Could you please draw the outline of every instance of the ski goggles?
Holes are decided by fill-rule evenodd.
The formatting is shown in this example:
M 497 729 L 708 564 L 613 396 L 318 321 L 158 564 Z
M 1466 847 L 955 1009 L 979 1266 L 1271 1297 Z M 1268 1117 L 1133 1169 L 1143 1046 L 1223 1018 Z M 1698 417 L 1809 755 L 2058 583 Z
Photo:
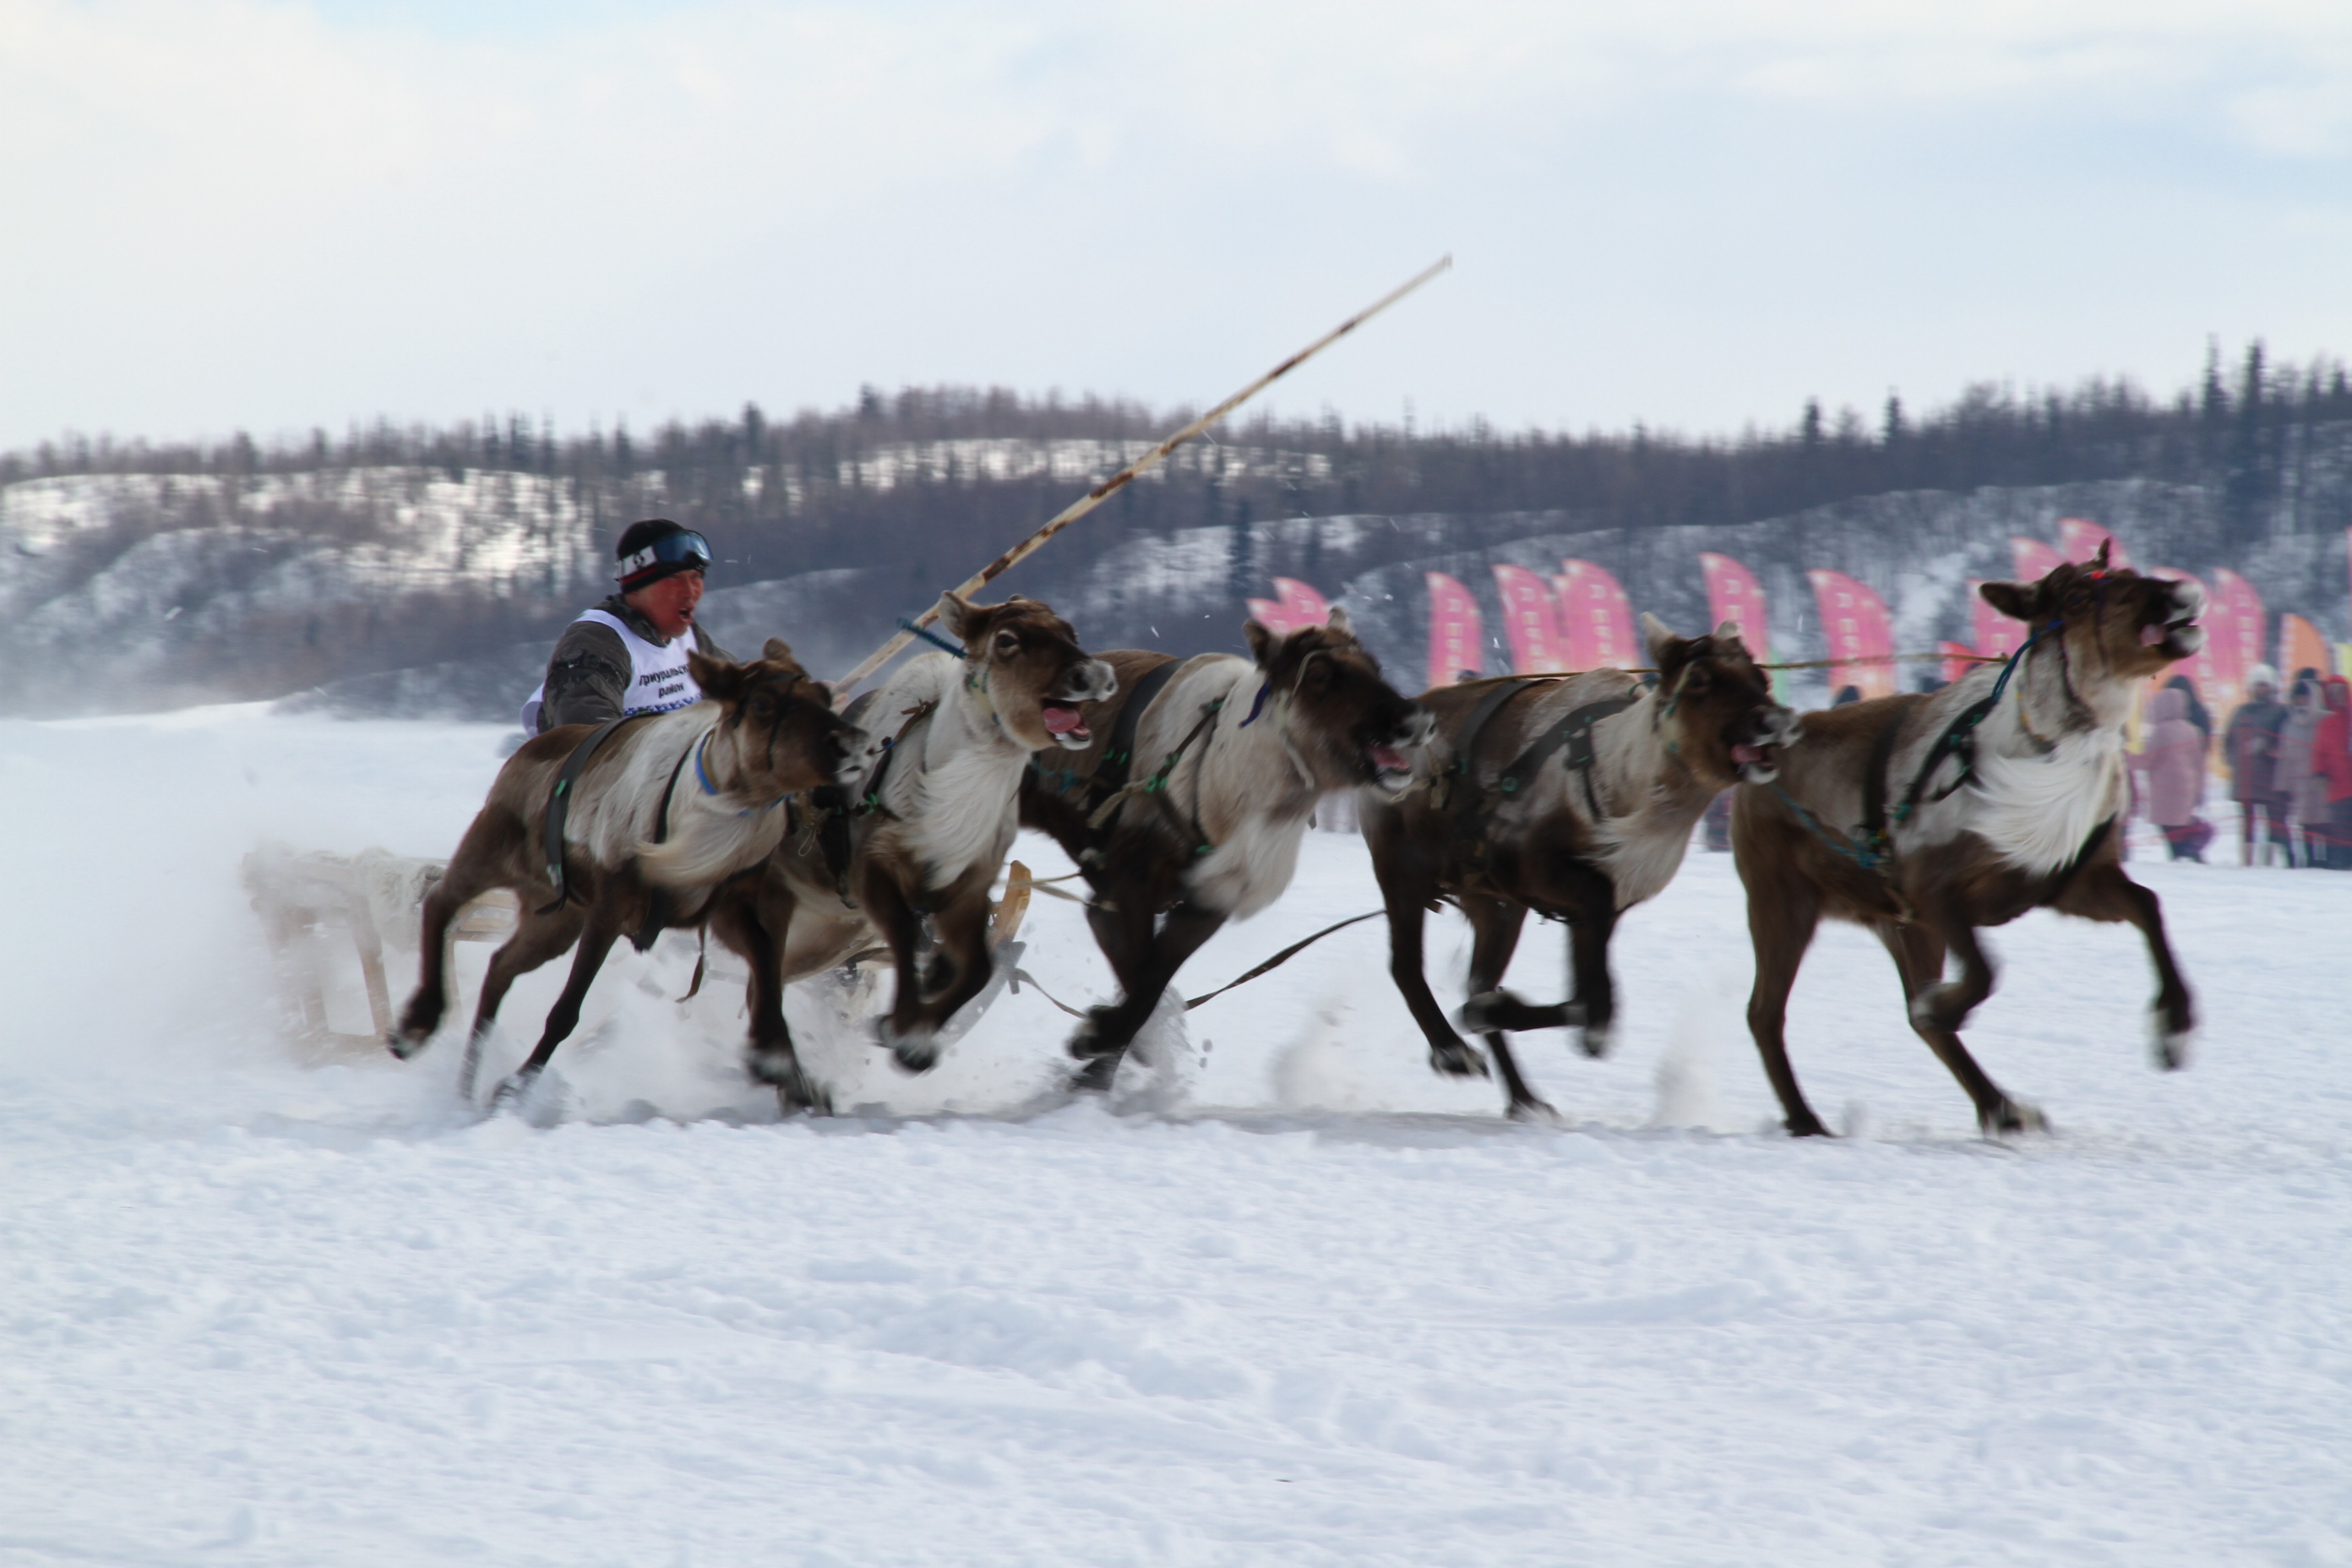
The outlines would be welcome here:
M 687 570 L 706 571 L 711 563 L 711 552 L 705 538 L 694 531 L 683 531 L 663 536 L 619 562 L 618 580 L 625 584 L 637 578 L 664 576 Z

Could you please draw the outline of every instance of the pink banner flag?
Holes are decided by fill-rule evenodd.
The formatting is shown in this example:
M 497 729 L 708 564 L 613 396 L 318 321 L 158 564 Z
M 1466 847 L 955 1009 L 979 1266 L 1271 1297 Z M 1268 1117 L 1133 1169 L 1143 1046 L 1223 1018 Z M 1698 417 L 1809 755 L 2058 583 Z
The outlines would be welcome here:
M 1471 592 L 1458 581 L 1444 574 L 1424 574 L 1430 602 L 1430 625 L 1428 687 L 1434 688 L 1454 684 L 1465 673 L 1474 677 L 1483 673 L 1484 635 L 1481 616 Z
M 1709 603 L 1710 630 L 1727 621 L 1738 622 L 1741 637 L 1752 658 L 1759 661 L 1769 660 L 1770 642 L 1766 604 L 1762 590 L 1750 571 L 1734 558 L 1711 552 L 1701 552 L 1700 559 Z
M 1807 574 L 1813 586 L 1832 664 L 1830 673 L 1832 693 L 1851 684 L 1865 698 L 1893 695 L 1896 689 L 1892 655 L 1891 626 L 1884 602 L 1874 591 L 1841 572 L 1815 569 Z
M 2059 551 L 2042 542 L 2013 536 L 2011 541 L 2016 580 L 2029 584 L 2037 582 L 2065 561 Z
M 1314 588 L 1295 579 L 1276 576 L 1272 581 L 1279 600 L 1288 612 L 1293 622 L 1299 626 L 1326 625 L 1331 609 L 1327 600 Z
M 2023 644 L 2029 630 L 2024 623 L 2009 616 L 1984 601 L 1979 591 L 1982 583 L 1972 579 L 1966 584 L 1969 603 L 1972 638 L 1977 651 L 1989 656 L 2006 658 L 2015 653 Z
M 2268 643 L 2266 613 L 2259 593 L 2244 578 L 2228 569 L 2217 569 L 2213 575 L 2213 602 L 2203 620 L 2212 643 L 2214 691 L 2205 695 L 2218 724 L 2225 720 L 2245 698 L 2247 674 L 2263 660 Z
M 2126 569 L 2132 564 L 2127 552 L 2107 529 L 2093 521 L 2077 518 L 2061 519 L 2058 525 L 2062 552 L 2066 561 L 2086 564 L 2095 559 L 2103 543 L 2109 548 L 2109 566 Z
M 1247 598 L 1245 604 L 1250 617 L 1277 635 L 1286 635 L 1293 629 L 1287 606 L 1276 601 L 1255 598 Z
M 1565 559 L 1563 575 L 1558 579 L 1560 626 L 1568 667 L 1580 671 L 1601 668 L 1639 668 L 1646 661 L 1635 636 L 1630 604 L 1617 580 L 1606 569 L 1588 561 Z
M 1504 613 L 1504 634 L 1517 674 L 1555 673 L 1568 668 L 1563 659 L 1552 591 L 1538 574 L 1517 565 L 1496 564 L 1493 569 Z

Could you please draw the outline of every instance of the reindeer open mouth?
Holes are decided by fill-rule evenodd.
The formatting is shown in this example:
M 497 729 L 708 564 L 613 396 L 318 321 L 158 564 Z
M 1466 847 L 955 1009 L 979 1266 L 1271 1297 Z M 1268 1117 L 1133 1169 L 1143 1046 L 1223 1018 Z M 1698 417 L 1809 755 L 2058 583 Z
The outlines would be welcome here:
M 1743 782 L 1759 784 L 1769 784 L 1776 778 L 1782 763 L 1784 748 L 1794 739 L 1794 718 L 1783 710 L 1778 710 L 1759 716 L 1758 731 L 1751 740 L 1733 742 L 1728 746 L 1728 756 Z
M 2173 619 L 2144 626 L 2139 632 L 2140 645 L 2155 649 L 2174 659 L 2191 658 L 2203 647 L 2206 640 L 2206 630 L 2196 622 L 2202 605 L 2191 609 Z
M 1082 748 L 1091 742 L 1091 731 L 1085 721 L 1081 710 L 1076 703 L 1048 700 L 1040 707 L 1043 725 L 1060 745 L 1071 749 Z

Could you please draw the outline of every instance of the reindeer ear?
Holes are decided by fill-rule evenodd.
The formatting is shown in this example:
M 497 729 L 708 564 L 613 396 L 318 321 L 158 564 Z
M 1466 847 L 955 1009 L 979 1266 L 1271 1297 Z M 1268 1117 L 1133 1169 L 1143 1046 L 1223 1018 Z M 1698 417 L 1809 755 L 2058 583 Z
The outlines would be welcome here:
M 788 644 L 779 637 L 771 637 L 764 641 L 761 656 L 765 661 L 782 664 L 805 673 Z
M 1744 651 L 1745 646 L 1741 634 L 1741 624 L 1735 619 L 1727 619 L 1718 625 L 1712 635 L 1714 640 L 1719 644 L 1738 644 Z
M 1283 637 L 1254 618 L 1244 623 L 1244 632 L 1255 661 L 1262 668 L 1267 668 L 1283 643 Z
M 1337 634 L 1353 640 L 1354 635 L 1351 623 L 1344 608 L 1335 605 L 1330 608 L 1327 620 L 1327 626 Z
M 2103 539 L 2092 565 L 2097 570 L 2104 571 L 2109 569 L 2112 545 L 2112 539 Z
M 698 650 L 688 650 L 688 672 L 706 699 L 725 701 L 740 696 L 744 688 L 745 680 L 741 667 L 730 662 L 709 658 Z
M 2033 620 L 2041 595 L 2039 585 L 2004 581 L 1990 581 L 1979 584 L 1979 592 L 1984 601 L 2000 613 L 2012 618 L 2030 623 Z
M 1672 664 L 1680 660 L 1684 642 L 1653 614 L 1644 611 L 1640 618 L 1640 627 L 1652 666 L 1663 674 L 1669 670 Z
M 950 590 L 942 594 L 936 608 L 937 617 L 959 641 L 969 641 L 985 624 L 983 612 Z

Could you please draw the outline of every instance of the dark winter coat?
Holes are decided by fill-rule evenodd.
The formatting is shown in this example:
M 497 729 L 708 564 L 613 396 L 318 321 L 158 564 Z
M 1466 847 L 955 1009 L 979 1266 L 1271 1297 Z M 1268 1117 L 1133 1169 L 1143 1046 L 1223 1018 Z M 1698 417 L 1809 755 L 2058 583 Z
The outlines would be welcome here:
M 625 645 L 613 628 L 584 619 L 570 625 L 559 639 L 549 662 L 539 721 L 541 732 L 564 724 L 598 723 L 621 716 L 631 678 L 631 661 Z M 658 646 L 667 642 L 647 619 L 616 593 L 593 607 L 625 622 L 637 635 Z M 690 629 L 695 647 L 707 657 L 732 662 L 732 656 L 720 647 L 698 621 Z
M 2225 756 L 2232 774 L 2232 798 L 2242 802 L 2263 803 L 2284 800 L 2275 780 L 2280 732 L 2289 715 L 2286 706 L 2273 700 L 2262 700 L 2244 702 L 2231 717 L 2225 737 Z

